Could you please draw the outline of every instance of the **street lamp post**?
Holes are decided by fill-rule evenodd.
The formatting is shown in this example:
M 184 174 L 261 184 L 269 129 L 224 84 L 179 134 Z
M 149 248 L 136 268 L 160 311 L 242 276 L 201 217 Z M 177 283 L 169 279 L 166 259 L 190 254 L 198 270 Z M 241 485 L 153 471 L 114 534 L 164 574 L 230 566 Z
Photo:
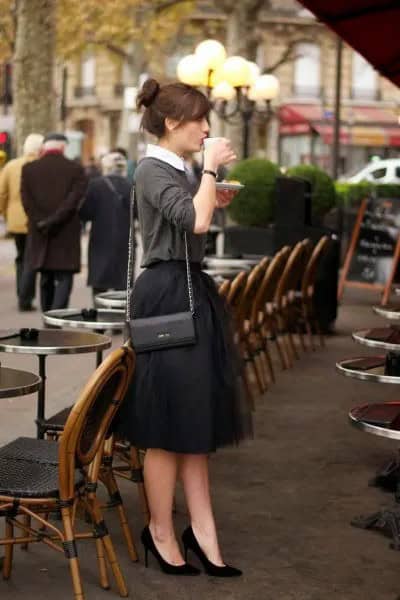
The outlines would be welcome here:
M 241 116 L 243 127 L 243 157 L 247 158 L 249 154 L 250 128 L 251 121 L 254 114 L 263 115 L 268 122 L 273 113 L 271 102 L 279 94 L 279 80 L 273 75 L 269 74 L 261 75 L 258 65 L 239 56 L 232 56 L 227 58 L 225 47 L 219 42 L 211 39 L 202 41 L 196 48 L 194 54 L 183 57 L 177 66 L 177 74 L 180 81 L 197 87 L 204 87 L 214 110 L 221 119 L 232 124 L 237 116 Z

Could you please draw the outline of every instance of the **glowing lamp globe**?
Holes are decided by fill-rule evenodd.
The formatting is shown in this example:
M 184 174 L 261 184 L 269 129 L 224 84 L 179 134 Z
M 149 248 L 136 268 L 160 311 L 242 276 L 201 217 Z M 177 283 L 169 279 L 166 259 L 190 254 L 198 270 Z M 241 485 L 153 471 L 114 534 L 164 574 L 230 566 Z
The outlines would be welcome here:
M 180 81 L 189 85 L 196 86 L 207 85 L 208 77 L 208 70 L 206 67 L 196 55 L 192 54 L 186 56 L 180 60 L 177 66 L 177 76 Z
M 279 93 L 280 88 L 278 79 L 273 75 L 267 75 L 261 75 L 252 85 L 249 91 L 248 97 L 251 100 L 257 101 L 262 100 L 271 100 L 277 97 Z
M 211 94 L 213 99 L 219 100 L 223 100 L 227 101 L 231 100 L 235 97 L 236 93 L 235 89 L 226 81 L 222 81 L 216 85 L 213 89 Z
M 254 62 L 248 60 L 248 64 L 250 68 L 250 85 L 252 85 L 257 79 L 260 75 L 261 71 L 259 66 Z
M 224 63 L 222 67 L 223 75 L 224 80 L 226 81 L 234 87 L 246 86 L 250 85 L 251 79 L 251 74 L 250 67 L 247 60 L 239 56 L 232 56 L 227 59 Z
M 195 54 L 201 61 L 208 70 L 214 70 L 221 66 L 224 62 L 226 58 L 226 52 L 224 46 L 219 41 L 211 39 L 207 39 L 198 44 L 195 50 Z

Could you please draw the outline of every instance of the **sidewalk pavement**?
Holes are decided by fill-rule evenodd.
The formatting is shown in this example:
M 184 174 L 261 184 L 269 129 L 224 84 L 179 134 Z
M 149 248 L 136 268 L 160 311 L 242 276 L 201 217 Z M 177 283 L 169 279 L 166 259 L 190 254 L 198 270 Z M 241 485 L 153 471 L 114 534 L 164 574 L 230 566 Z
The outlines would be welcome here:
M 377 298 L 372 293 L 347 293 L 338 319 L 336 336 L 328 337 L 326 349 L 305 353 L 290 372 L 277 372 L 277 382 L 257 403 L 255 415 L 255 439 L 239 447 L 217 452 L 211 459 L 214 504 L 222 548 L 227 561 L 243 569 L 245 575 L 239 580 L 217 580 L 203 574 L 197 578 L 168 577 L 160 573 L 153 559 L 147 570 L 142 563 L 130 564 L 113 511 L 107 511 L 106 517 L 132 598 L 138 600 L 336 600 L 400 600 L 399 564 L 400 554 L 388 548 L 388 539 L 377 533 L 352 528 L 349 523 L 354 515 L 376 511 L 381 505 L 392 505 L 392 495 L 367 486 L 368 479 L 398 448 L 390 441 L 360 433 L 349 426 L 347 416 L 349 408 L 359 403 L 397 399 L 396 388 L 357 381 L 337 375 L 334 366 L 337 359 L 369 353 L 351 341 L 350 332 L 355 329 L 384 322 L 372 313 L 371 306 Z M 33 545 L 27 553 L 16 548 L 11 581 L 0 581 L 0 599 L 20 600 L 24 598 L 69 600 L 72 596 L 68 566 L 62 556 L 41 545 Z M 48 414 L 54 412 L 74 399 L 94 366 L 95 355 L 48 357 Z M 40 326 L 40 313 L 17 313 L 15 305 L 11 242 L 0 240 L 0 327 Z M 0 443 L 4 443 L 20 435 L 34 435 L 35 395 L 1 401 Z M 93 542 L 79 544 L 83 581 L 88 600 L 117 598 L 115 585 L 108 593 L 99 588 Z M 124 481 L 121 487 L 140 555 L 139 536 L 142 524 L 135 485 Z M 0 354 L 2 365 L 36 371 L 36 358 L 22 355 Z M 85 286 L 85 275 L 75 277 L 72 306 L 84 307 L 90 305 L 90 292 Z M 177 492 L 176 530 L 180 533 L 188 522 L 181 491 Z M 120 343 L 121 337 L 114 336 L 113 345 Z

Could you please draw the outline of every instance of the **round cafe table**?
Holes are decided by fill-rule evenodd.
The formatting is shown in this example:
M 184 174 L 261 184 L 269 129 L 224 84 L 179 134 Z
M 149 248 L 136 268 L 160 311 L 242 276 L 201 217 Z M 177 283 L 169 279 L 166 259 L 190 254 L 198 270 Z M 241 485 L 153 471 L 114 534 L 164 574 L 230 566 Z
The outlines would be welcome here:
M 387 402 L 385 403 L 367 404 L 352 408 L 349 413 L 349 419 L 351 424 L 358 429 L 362 431 L 376 436 L 390 439 L 400 442 L 400 431 L 399 427 L 400 407 L 400 402 Z M 371 514 L 358 516 L 351 521 L 352 526 L 364 529 L 368 529 L 372 528 L 390 532 L 392 539 L 391 547 L 400 551 L 400 512 L 399 508 L 400 488 L 400 483 L 398 481 L 395 496 L 396 502 L 392 508 L 381 509 Z M 391 461 L 384 472 L 386 477 L 391 470 L 398 474 L 399 466 L 398 456 Z
M 392 332 L 396 331 L 389 327 L 385 328 L 380 328 L 379 330 L 381 339 L 374 339 L 372 331 L 377 331 L 377 329 L 368 329 L 355 332 L 351 335 L 356 342 L 366 346 L 383 350 L 387 352 L 400 353 L 400 332 L 399 330 L 398 342 L 388 341 L 384 341 L 384 330 L 387 329 L 387 337 Z
M 387 319 L 392 320 L 400 320 L 400 306 L 388 306 L 384 307 L 380 306 L 374 306 L 373 311 L 377 314 Z
M 2 336 L 0 340 L 0 352 L 27 354 L 33 354 L 38 357 L 39 367 L 39 374 L 41 381 L 38 388 L 37 409 L 37 416 L 36 420 L 37 428 L 37 438 L 43 438 L 46 430 L 45 419 L 46 384 L 46 360 L 48 355 L 76 354 L 98 352 L 110 347 L 112 342 L 109 337 L 93 332 L 44 329 L 38 329 L 38 338 L 35 340 L 24 340 L 18 333 L 12 332 L 9 337 Z
M 8 398 L 31 394 L 38 391 L 42 379 L 39 376 L 29 372 L 5 367 L 0 367 L 0 398 Z
M 385 365 L 386 355 L 375 355 L 373 356 L 369 356 L 355 357 L 338 361 L 336 364 L 336 370 L 343 375 L 349 377 L 356 379 L 370 382 L 390 384 L 400 384 L 400 376 L 395 376 L 385 375 Z
M 43 322 L 48 325 L 62 328 L 66 327 L 71 328 L 88 329 L 102 333 L 110 329 L 123 329 L 125 324 L 125 311 L 119 310 L 96 309 L 96 315 L 92 318 L 86 318 L 82 315 L 82 311 L 72 308 L 67 309 L 61 309 L 48 311 L 42 314 Z M 102 361 L 102 351 L 97 352 L 97 367 Z
M 97 306 L 114 309 L 126 309 L 126 289 L 121 291 L 111 291 L 100 293 L 95 296 L 95 302 Z

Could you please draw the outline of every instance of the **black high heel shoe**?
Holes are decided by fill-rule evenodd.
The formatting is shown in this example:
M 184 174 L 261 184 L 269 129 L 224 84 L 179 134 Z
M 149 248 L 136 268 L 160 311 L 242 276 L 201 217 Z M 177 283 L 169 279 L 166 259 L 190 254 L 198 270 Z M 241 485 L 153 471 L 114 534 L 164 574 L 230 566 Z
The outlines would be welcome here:
M 145 550 L 145 567 L 148 568 L 148 552 L 150 551 L 157 560 L 163 572 L 170 575 L 183 575 L 187 576 L 200 574 L 200 570 L 193 566 L 185 562 L 185 564 L 177 566 L 169 563 L 163 559 L 156 547 L 148 526 L 143 529 L 141 536 L 141 540 Z
M 191 527 L 189 527 L 182 533 L 182 540 L 184 545 L 185 555 L 185 560 L 187 560 L 187 554 L 189 549 L 194 552 L 203 565 L 205 572 L 209 575 L 219 577 L 236 577 L 242 575 L 242 571 L 234 567 L 228 565 L 220 566 L 216 565 L 209 560 L 200 546 L 195 536 Z

